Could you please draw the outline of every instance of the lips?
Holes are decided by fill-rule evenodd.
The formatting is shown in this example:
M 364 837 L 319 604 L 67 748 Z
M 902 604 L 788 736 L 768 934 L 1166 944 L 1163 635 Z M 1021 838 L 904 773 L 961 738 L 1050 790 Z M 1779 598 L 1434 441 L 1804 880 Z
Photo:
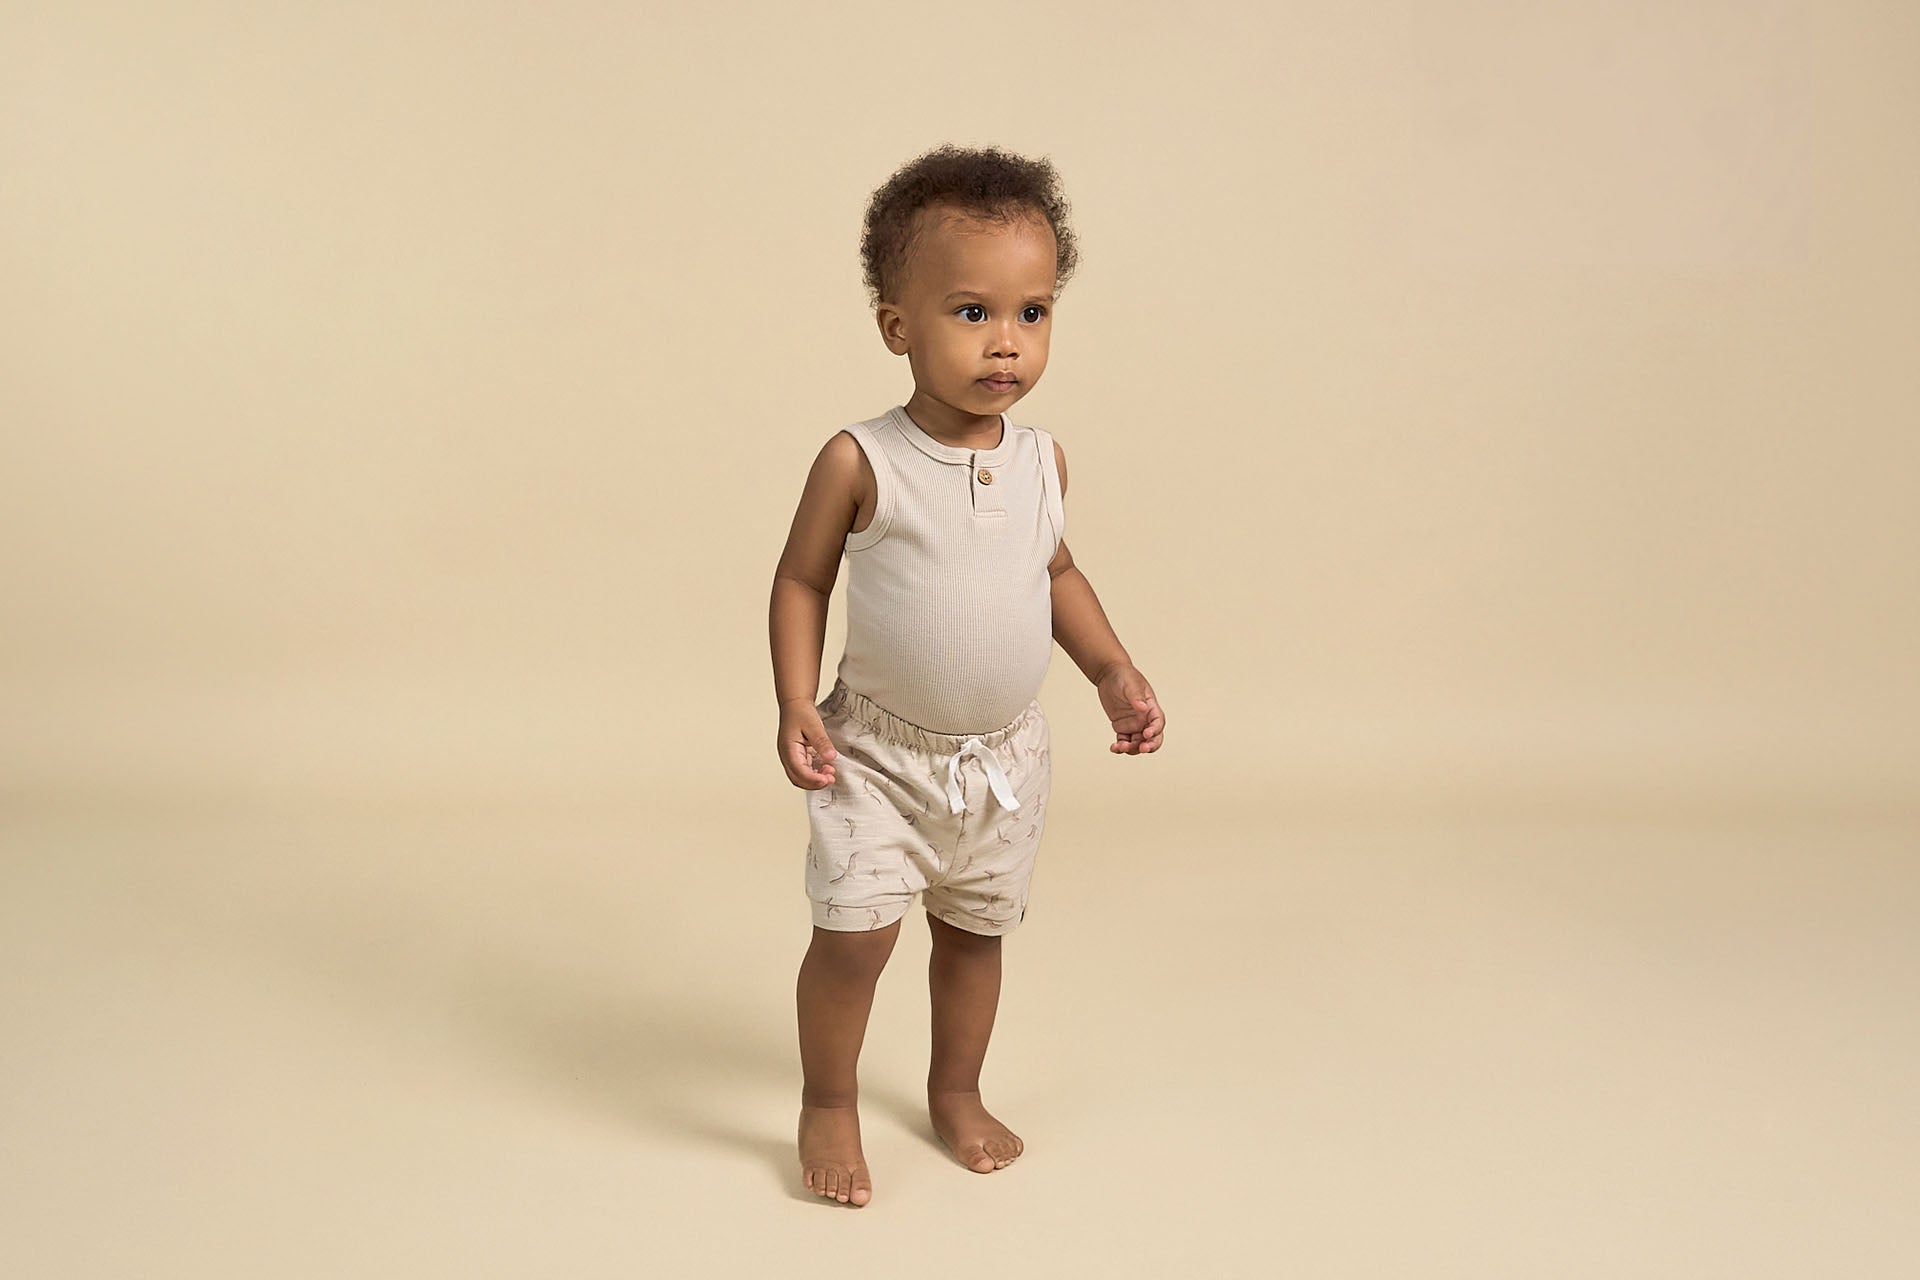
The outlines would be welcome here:
M 1018 379 L 1009 373 L 1005 375 L 995 375 L 979 380 L 986 386 L 997 391 L 1009 391 L 1018 384 Z

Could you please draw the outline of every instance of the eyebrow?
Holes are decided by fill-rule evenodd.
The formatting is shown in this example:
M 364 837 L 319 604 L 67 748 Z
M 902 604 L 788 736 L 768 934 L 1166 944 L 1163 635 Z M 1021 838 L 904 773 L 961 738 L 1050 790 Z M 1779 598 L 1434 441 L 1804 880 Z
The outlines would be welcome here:
M 964 290 L 951 293 L 943 300 L 943 304 L 948 303 L 964 298 L 986 298 L 985 294 L 978 291 Z M 1051 295 L 1036 295 L 1027 295 L 1023 303 L 1034 303 L 1038 302 L 1051 303 L 1055 298 Z

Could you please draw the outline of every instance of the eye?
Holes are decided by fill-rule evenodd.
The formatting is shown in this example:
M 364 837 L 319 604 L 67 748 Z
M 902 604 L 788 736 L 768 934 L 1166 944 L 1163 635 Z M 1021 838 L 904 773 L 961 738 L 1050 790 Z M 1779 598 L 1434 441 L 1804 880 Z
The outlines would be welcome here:
M 1029 323 L 1036 323 L 1046 315 L 1046 309 L 1038 305 L 1030 305 L 1023 310 L 1021 314 L 1023 320 Z
M 956 314 L 969 323 L 982 323 L 986 318 L 986 311 L 980 304 L 967 304 L 958 310 Z

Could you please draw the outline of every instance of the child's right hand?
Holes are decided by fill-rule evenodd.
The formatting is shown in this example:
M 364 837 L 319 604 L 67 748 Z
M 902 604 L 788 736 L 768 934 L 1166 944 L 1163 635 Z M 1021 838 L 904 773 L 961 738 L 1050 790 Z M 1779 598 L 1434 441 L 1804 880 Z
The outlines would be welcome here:
M 795 700 L 781 706 L 778 745 L 782 764 L 792 784 L 806 790 L 817 790 L 832 785 L 836 777 L 833 761 L 837 754 L 815 706 L 806 700 Z

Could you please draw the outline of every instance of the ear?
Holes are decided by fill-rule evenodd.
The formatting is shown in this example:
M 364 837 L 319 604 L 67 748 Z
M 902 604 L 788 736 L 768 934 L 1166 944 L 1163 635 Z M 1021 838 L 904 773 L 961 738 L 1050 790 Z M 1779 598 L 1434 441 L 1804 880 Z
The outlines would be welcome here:
M 908 349 L 905 328 L 905 318 L 898 308 L 886 302 L 880 302 L 876 308 L 876 322 L 883 340 L 889 351 L 896 355 L 906 354 Z

